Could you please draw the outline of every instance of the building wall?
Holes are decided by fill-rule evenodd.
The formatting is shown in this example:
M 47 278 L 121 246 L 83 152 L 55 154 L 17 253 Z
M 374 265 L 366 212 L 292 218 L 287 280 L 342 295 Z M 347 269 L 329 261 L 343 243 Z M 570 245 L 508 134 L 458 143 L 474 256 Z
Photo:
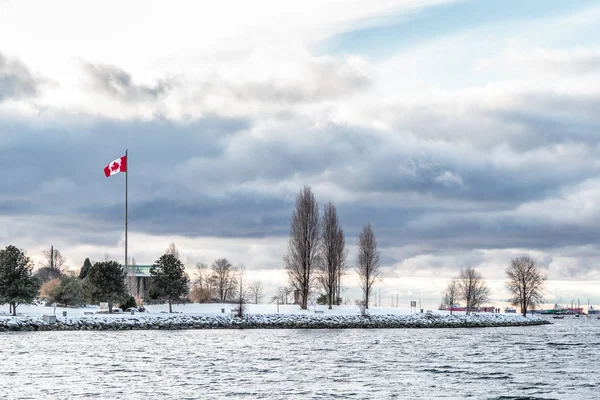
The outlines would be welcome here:
M 148 272 L 148 266 L 130 266 L 126 278 L 126 282 L 129 294 L 135 297 L 146 298 L 149 296 L 149 292 L 151 281 L 151 277 Z

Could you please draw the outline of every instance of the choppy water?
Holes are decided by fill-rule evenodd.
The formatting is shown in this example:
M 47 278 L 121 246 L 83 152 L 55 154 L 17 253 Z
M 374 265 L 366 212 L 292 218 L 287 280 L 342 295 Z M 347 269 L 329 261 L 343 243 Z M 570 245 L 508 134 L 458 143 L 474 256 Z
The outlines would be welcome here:
M 238 399 L 419 399 L 445 398 L 506 399 L 600 399 L 600 319 L 577 319 L 553 320 L 554 325 L 518 328 L 385 330 L 224 330 L 0 333 L 0 399 L 150 399 Z

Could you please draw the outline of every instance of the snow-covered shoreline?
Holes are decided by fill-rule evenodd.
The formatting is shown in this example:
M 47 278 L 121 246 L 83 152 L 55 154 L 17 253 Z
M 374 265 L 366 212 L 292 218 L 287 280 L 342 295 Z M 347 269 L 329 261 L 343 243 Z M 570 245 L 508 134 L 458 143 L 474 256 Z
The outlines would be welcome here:
M 308 314 L 304 315 L 284 314 L 248 314 L 240 319 L 232 315 L 196 315 L 174 314 L 148 316 L 140 314 L 136 315 L 102 316 L 98 315 L 69 318 L 57 317 L 55 323 L 48 324 L 40 317 L 0 317 L 0 332 L 11 331 L 115 330 L 146 330 L 169 329 L 173 330 L 190 329 L 342 329 L 365 328 L 466 328 L 489 327 L 524 326 L 550 324 L 548 320 L 538 317 L 523 317 L 519 315 L 492 314 L 454 315 L 423 314 L 403 315 L 374 315 L 367 317 L 356 315 L 322 315 Z

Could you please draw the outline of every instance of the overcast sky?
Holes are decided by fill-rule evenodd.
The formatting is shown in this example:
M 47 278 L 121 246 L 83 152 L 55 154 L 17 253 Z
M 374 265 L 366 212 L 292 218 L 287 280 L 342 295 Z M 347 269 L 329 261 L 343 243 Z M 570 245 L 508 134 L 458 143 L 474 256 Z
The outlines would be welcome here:
M 129 252 L 140 265 L 154 262 L 172 241 L 176 243 L 187 267 L 224 256 L 236 265 L 244 262 L 252 278 L 260 277 L 268 286 L 267 296 L 287 281 L 282 266 L 294 198 L 303 185 L 311 186 L 320 205 L 336 203 L 354 264 L 357 232 L 370 221 L 380 244 L 385 278 L 380 285 L 384 306 L 398 290 L 401 306 L 421 295 L 426 307 L 438 306 L 446 281 L 466 265 L 478 268 L 492 288 L 493 305 L 505 307 L 504 270 L 513 256 L 530 255 L 549 273 L 547 302 L 600 304 L 600 3 L 595 1 L 533 0 L 520 2 L 459 0 L 279 1 L 160 2 L 144 1 L 0 1 L 0 246 L 17 245 L 38 261 L 44 248 L 54 245 L 68 258 L 70 268 L 79 269 L 85 257 L 123 259 L 125 175 L 104 178 L 103 167 L 129 150 Z M 350 274 L 344 282 L 347 297 L 358 298 L 356 277 Z

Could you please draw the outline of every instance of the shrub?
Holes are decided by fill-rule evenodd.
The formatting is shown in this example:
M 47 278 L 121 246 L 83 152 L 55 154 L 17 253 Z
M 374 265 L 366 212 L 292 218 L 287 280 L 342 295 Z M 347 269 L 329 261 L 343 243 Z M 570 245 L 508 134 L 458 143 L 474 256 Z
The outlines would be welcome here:
M 61 282 L 61 278 L 55 278 L 44 283 L 41 287 L 39 291 L 39 297 L 46 302 L 46 305 L 50 305 L 54 303 L 55 293 Z
M 133 296 L 129 296 L 124 303 L 118 305 L 118 307 L 125 311 L 126 310 L 130 308 L 137 308 L 137 305 L 136 300 Z

